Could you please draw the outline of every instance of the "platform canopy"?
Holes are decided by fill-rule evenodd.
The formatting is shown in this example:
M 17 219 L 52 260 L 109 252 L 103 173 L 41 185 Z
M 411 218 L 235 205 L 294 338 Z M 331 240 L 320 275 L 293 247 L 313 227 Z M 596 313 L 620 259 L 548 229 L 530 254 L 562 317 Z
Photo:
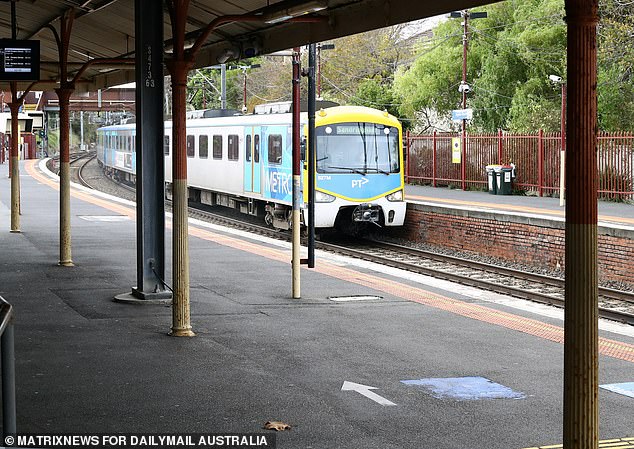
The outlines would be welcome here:
M 266 54 L 313 42 L 317 42 L 458 10 L 483 5 L 492 1 L 464 0 L 309 0 L 243 0 L 239 1 L 217 0 L 191 0 L 189 4 L 187 26 L 188 36 L 192 42 L 209 23 L 222 16 L 237 15 L 262 15 L 262 21 L 235 21 L 218 26 L 211 33 L 198 54 L 194 67 L 205 67 L 258 54 Z M 75 14 L 68 59 L 70 77 L 83 64 L 93 58 L 134 58 L 135 38 L 134 15 L 134 0 L 15 0 L 16 12 L 17 39 L 40 40 L 41 56 L 40 84 L 33 90 L 49 90 L 56 87 L 54 81 L 59 81 L 58 52 L 55 36 L 50 27 L 60 30 L 60 16 L 73 7 Z M 94 90 L 133 81 L 134 74 L 130 66 L 91 66 L 81 77 L 82 82 L 76 85 L 77 90 Z M 0 1 L 0 38 L 7 39 L 12 37 L 11 1 Z M 313 23 L 284 23 L 283 18 L 300 14 L 323 17 Z M 167 52 L 170 47 L 171 29 L 168 2 L 164 2 L 164 32 Z M 8 90 L 8 82 L 2 81 L 0 89 Z M 19 82 L 22 88 L 30 83 Z

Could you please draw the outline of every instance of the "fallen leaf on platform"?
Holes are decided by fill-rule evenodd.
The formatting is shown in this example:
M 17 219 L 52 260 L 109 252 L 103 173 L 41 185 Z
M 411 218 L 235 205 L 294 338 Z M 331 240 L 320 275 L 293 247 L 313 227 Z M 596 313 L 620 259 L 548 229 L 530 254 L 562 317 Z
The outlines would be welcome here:
M 291 426 L 288 424 L 278 421 L 267 421 L 264 425 L 264 429 L 271 430 L 279 431 L 290 430 Z

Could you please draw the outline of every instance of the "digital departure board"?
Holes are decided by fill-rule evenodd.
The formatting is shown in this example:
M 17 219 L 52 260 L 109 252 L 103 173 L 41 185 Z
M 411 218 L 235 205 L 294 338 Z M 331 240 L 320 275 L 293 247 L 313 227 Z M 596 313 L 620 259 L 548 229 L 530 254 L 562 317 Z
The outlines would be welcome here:
M 23 80 L 24 81 L 37 81 L 40 77 L 40 42 L 36 40 L 18 40 L 0 39 L 0 80 L 7 81 Z

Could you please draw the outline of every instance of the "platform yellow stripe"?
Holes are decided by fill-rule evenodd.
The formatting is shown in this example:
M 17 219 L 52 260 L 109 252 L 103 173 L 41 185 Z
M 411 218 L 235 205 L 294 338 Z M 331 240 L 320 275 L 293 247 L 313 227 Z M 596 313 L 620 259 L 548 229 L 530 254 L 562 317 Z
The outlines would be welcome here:
M 521 332 L 551 341 L 563 344 L 564 334 L 562 327 L 549 324 L 487 307 L 450 298 L 393 280 L 339 266 L 322 260 L 313 271 L 338 279 L 353 283 L 411 301 L 458 315 Z M 284 263 L 290 263 L 290 251 L 271 247 L 192 226 L 188 226 L 190 235 L 267 258 Z M 634 345 L 599 337 L 599 353 L 605 355 L 634 363 Z M 133 221 L 136 217 L 135 208 L 113 203 L 73 188 L 71 192 L 74 197 L 130 217 Z M 58 183 L 45 177 L 34 169 L 35 162 L 30 160 L 26 167 L 30 176 L 56 189 Z M 290 268 L 289 270 L 289 289 L 290 287 Z

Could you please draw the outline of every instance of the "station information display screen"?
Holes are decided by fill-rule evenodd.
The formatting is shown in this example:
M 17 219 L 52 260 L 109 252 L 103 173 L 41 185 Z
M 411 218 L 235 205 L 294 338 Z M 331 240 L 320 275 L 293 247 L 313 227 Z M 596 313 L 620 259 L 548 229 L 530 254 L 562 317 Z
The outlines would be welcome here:
M 14 81 L 18 80 L 29 81 L 35 81 L 39 80 L 40 74 L 40 42 L 37 40 L 20 40 L 0 39 L 0 80 L 7 81 Z

